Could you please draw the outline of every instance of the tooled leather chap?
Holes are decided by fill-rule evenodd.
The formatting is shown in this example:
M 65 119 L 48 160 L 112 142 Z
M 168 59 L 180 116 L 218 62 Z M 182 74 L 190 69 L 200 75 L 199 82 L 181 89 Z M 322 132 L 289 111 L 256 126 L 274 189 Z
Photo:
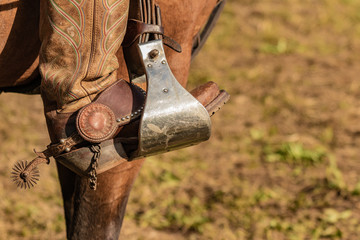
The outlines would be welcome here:
M 53 110 L 63 113 L 73 112 L 92 101 L 96 95 L 117 80 L 116 71 L 118 67 L 118 61 L 115 55 L 119 48 L 125 35 L 129 5 L 129 0 L 98 0 L 94 1 L 78 0 L 41 0 L 40 37 L 42 43 L 40 51 L 40 60 L 39 67 L 42 78 L 41 89 L 42 95 L 46 101 L 45 105 L 54 104 Z

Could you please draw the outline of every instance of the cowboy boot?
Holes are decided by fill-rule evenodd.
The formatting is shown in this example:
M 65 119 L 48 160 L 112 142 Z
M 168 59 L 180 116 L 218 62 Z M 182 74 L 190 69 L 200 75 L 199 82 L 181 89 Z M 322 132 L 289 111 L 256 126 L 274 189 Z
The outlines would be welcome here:
M 129 0 L 94 0 L 90 1 L 46 0 L 41 0 L 41 9 L 40 36 L 42 43 L 40 54 L 40 62 L 39 67 L 42 78 L 41 89 L 42 95 L 46 101 L 46 106 L 50 101 L 57 113 L 65 113 L 74 112 L 92 101 L 97 94 L 112 84 L 117 80 L 116 71 L 118 67 L 118 61 L 115 55 L 121 45 L 126 29 L 127 18 L 129 5 Z
M 76 110 L 93 101 L 96 95 L 118 80 L 116 71 L 119 65 L 116 55 L 125 34 L 128 14 L 129 0 L 94 0 L 90 1 L 46 0 L 41 0 L 40 34 L 41 44 L 39 69 L 42 76 L 41 91 L 51 141 L 56 144 L 60 139 L 68 137 L 75 129 L 73 123 Z

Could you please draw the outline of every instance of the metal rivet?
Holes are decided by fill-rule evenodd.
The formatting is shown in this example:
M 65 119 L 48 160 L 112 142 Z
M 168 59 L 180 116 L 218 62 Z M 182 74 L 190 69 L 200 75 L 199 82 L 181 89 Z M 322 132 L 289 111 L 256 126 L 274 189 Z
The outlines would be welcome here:
M 148 68 L 152 68 L 152 65 L 150 64 L 147 65 Z
M 66 152 L 70 152 L 71 149 L 68 147 L 66 148 L 65 149 Z
M 133 115 L 135 114 L 131 114 L 131 117 L 135 116 Z
M 141 107 L 141 110 L 145 109 L 143 108 L 145 107 Z
M 152 59 L 156 58 L 159 54 L 159 51 L 157 49 L 153 49 L 153 50 L 149 52 L 149 57 Z
M 164 64 L 167 62 L 164 60 L 162 60 L 161 63 Z
M 62 144 L 65 143 L 65 139 L 60 139 L 60 143 Z
M 122 121 L 126 121 L 125 120 L 124 116 L 123 118 L 121 118 Z
M 130 119 L 130 116 L 126 116 L 126 119 Z
M 165 93 L 168 93 L 169 90 L 166 88 L 165 87 L 162 91 Z
M 117 118 L 116 121 L 119 122 L 122 120 L 119 118 Z
M 136 111 L 133 113 L 136 115 L 139 113 Z

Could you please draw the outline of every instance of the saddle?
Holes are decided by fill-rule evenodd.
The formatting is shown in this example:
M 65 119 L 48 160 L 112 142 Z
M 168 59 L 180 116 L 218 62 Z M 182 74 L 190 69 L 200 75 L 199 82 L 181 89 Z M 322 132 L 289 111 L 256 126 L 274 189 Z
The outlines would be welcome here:
M 226 91 L 220 90 L 216 84 L 212 82 L 207 83 L 189 92 L 180 85 L 172 73 L 166 59 L 164 45 L 168 46 L 177 52 L 181 52 L 181 46 L 165 35 L 162 25 L 160 8 L 151 1 L 145 0 L 140 0 L 132 7 L 137 10 L 129 13 L 128 29 L 123 42 L 123 50 L 130 78 L 130 82 L 120 79 L 102 92 L 92 102 L 70 116 L 65 118 L 66 124 L 66 130 L 70 136 L 62 138 L 59 142 L 50 144 L 44 152 L 36 152 L 37 157 L 29 163 L 18 163 L 13 170 L 13 180 L 21 187 L 30 188 L 35 184 L 38 177 L 37 164 L 49 163 L 51 156 L 76 173 L 90 178 L 90 187 L 96 190 L 96 176 L 123 162 L 166 152 L 194 145 L 209 139 L 211 132 L 211 122 L 210 117 L 226 103 L 230 97 Z

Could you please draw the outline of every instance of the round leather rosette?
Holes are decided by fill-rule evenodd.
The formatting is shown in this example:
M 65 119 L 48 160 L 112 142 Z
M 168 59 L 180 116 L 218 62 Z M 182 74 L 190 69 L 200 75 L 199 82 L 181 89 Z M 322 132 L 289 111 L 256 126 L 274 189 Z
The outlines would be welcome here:
M 112 110 L 108 107 L 100 103 L 91 103 L 80 110 L 78 114 L 76 123 L 78 132 L 84 139 L 90 142 L 94 143 L 98 143 L 103 141 L 111 137 L 115 132 L 117 128 L 116 118 Z

